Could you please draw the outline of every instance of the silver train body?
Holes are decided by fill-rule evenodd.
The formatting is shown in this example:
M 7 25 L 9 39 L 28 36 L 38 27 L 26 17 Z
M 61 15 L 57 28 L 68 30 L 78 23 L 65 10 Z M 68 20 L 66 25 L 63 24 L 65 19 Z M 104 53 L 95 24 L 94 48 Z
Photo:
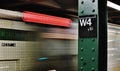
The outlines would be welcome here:
M 48 33 L 50 29 L 49 28 L 49 27 L 34 25 L 34 24 L 17 21 L 8 20 L 0 19 L 0 71 L 77 71 L 77 56 L 78 52 L 77 47 L 78 49 L 77 43 L 77 39 L 74 40 L 70 39 L 62 39 L 46 38 L 41 36 L 42 33 Z M 73 27 L 70 28 L 76 28 L 74 31 L 76 30 L 77 33 L 77 28 L 77 24 Z M 77 34 L 76 33 L 76 38 L 77 36 Z M 55 29 L 53 28 L 52 28 L 53 30 Z
M 108 71 L 120 71 L 120 26 L 119 25 L 115 25 L 111 23 L 108 23 Z

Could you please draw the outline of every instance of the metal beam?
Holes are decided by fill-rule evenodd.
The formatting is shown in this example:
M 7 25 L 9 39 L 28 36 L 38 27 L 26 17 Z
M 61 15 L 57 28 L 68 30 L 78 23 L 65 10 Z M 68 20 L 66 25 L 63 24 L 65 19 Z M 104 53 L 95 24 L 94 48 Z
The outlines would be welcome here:
M 79 12 L 78 10 L 79 16 L 79 40 L 78 45 L 79 43 L 78 52 L 78 71 L 107 71 L 107 20 L 106 9 L 107 9 L 106 2 L 108 1 L 104 0 L 79 0 Z

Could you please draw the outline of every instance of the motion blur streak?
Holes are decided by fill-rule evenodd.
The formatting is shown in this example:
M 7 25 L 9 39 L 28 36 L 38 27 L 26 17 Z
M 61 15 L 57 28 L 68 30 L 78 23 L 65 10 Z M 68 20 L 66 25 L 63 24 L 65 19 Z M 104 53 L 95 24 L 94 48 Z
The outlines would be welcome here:
M 108 23 L 108 71 L 120 71 L 120 26 L 119 25 L 115 25 L 111 23 Z

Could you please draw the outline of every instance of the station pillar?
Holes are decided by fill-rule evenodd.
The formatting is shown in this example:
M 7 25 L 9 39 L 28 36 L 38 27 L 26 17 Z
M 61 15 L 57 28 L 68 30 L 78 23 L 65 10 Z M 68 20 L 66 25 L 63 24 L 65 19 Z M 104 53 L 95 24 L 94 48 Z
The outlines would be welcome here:
M 78 39 L 79 37 L 78 42 L 78 71 L 107 71 L 107 8 L 106 3 L 107 5 L 107 0 L 79 0 L 79 6 L 78 10 L 79 20 L 79 34 Z

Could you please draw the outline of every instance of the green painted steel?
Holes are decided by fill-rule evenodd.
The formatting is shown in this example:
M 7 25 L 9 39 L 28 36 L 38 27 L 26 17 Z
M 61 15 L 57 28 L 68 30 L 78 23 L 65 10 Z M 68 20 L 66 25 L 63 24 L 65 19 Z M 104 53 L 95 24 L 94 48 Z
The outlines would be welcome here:
M 97 37 L 91 38 L 79 38 L 79 45 L 78 52 L 79 50 L 78 55 L 79 53 L 78 58 L 78 65 L 79 63 L 78 70 L 81 71 L 98 71 L 98 35 Z M 79 0 L 79 14 L 78 12 L 79 16 L 90 15 L 97 15 L 98 14 L 98 10 L 96 9 L 98 9 L 98 5 L 97 0 Z
M 86 39 L 88 38 L 84 39 L 86 38 L 82 39 L 83 38 L 79 39 L 79 47 L 80 45 L 79 49 L 78 47 L 79 53 L 78 57 L 79 55 L 78 59 L 79 57 L 78 61 L 79 59 L 78 63 L 79 61 L 79 66 L 78 67 L 79 69 L 77 70 L 82 71 L 98 71 L 98 47 L 97 49 L 98 45 L 98 39 L 96 38 L 90 38 Z
M 80 32 L 81 34 L 80 29 L 79 32 L 79 37 L 78 42 L 79 40 L 78 44 L 79 48 L 78 46 L 78 71 L 99 71 L 103 70 L 101 71 L 106 71 L 106 68 L 102 70 L 103 69 L 100 69 L 100 67 L 102 68 L 102 66 L 98 65 L 102 63 L 98 63 L 101 62 L 99 58 L 102 58 L 98 56 L 100 55 L 98 54 L 101 53 L 101 51 L 99 52 L 99 48 L 100 50 L 99 46 L 102 44 L 98 44 L 102 42 L 98 40 L 103 40 L 100 38 L 102 38 L 99 33 L 99 29 L 101 29 L 98 27 L 102 27 L 98 24 L 101 22 L 98 22 L 102 20 L 98 19 L 101 17 L 99 17 L 100 11 L 103 16 L 104 12 L 105 13 L 104 9 L 105 11 L 106 9 L 107 8 L 103 9 L 103 14 L 102 13 L 102 11 L 101 11 L 98 10 L 100 6 L 101 7 L 98 3 L 100 2 L 97 0 L 79 0 L 79 6 L 78 11 L 79 19 L 82 17 L 80 16 L 88 16 L 89 18 L 89 15 L 96 15 L 97 17 L 96 16 L 97 20 L 96 19 L 97 23 L 95 23 L 96 25 L 97 35 L 93 37 L 87 37 L 89 36 L 85 37 L 80 37 Z M 80 26 L 80 20 L 79 20 L 79 30 L 81 27 Z M 105 7 L 105 4 L 103 4 L 103 7 Z M 103 67 L 106 67 L 104 65 L 106 64 L 103 64 Z M 106 26 L 103 27 L 104 30 L 104 27 L 108 27 Z M 105 3 L 105 1 L 102 2 Z M 104 47 L 103 45 L 102 49 Z M 103 61 L 105 61 L 104 58 Z M 105 22 L 104 18 L 103 19 Z M 102 24 L 104 24 L 103 22 Z M 104 43 L 103 41 L 102 43 Z

